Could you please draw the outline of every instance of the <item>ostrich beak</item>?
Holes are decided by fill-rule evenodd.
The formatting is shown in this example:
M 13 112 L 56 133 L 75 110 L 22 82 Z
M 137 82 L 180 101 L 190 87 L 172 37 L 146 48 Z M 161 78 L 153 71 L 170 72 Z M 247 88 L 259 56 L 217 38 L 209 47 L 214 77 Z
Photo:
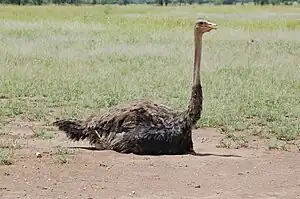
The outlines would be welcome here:
M 217 24 L 211 22 L 207 22 L 207 27 L 209 27 L 211 29 L 217 29 Z

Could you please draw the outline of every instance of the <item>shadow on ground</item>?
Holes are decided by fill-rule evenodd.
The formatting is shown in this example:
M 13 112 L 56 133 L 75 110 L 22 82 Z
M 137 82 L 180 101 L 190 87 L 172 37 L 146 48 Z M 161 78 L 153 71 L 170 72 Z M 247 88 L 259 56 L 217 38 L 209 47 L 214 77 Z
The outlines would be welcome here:
M 235 155 L 227 154 L 223 154 L 207 153 L 200 153 L 194 152 L 196 153 L 181 154 L 179 155 L 184 155 L 201 156 L 210 156 L 227 157 L 241 157 L 243 156 Z M 99 150 L 94 147 L 84 147 L 78 146 L 74 146 L 72 147 L 68 147 L 66 148 L 75 149 L 81 149 L 93 151 L 101 151 L 103 150 Z M 161 155 L 145 155 L 148 156 L 163 156 Z M 174 156 L 178 156 L 176 155 L 171 155 Z M 141 156 L 140 154 L 139 156 Z

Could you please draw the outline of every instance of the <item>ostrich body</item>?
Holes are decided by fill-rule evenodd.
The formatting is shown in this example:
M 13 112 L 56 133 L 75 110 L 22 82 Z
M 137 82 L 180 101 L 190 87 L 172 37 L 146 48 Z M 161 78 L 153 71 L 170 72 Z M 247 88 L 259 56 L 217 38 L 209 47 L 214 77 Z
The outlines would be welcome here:
M 194 29 L 195 50 L 192 92 L 187 110 L 180 112 L 175 111 L 163 105 L 147 100 L 140 100 L 134 101 L 126 105 L 120 105 L 115 107 L 109 108 L 98 116 L 92 116 L 85 121 L 81 121 L 76 119 L 62 120 L 56 120 L 53 124 L 66 133 L 67 137 L 74 141 L 84 140 L 86 139 L 99 150 L 113 150 L 122 153 L 131 153 L 145 155 L 158 155 L 194 153 L 192 137 L 192 130 L 201 116 L 203 99 L 202 88 L 200 78 L 200 68 L 202 44 L 202 37 L 204 33 L 216 28 L 216 24 L 197 18 Z

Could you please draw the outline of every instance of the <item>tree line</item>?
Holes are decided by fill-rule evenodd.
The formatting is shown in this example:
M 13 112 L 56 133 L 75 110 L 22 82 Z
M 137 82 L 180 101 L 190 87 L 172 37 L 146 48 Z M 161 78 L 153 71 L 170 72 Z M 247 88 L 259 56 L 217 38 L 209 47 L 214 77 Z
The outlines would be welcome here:
M 155 4 L 163 6 L 167 6 L 169 4 L 183 5 L 186 4 L 208 4 L 208 3 L 216 5 L 223 5 L 221 4 L 227 5 L 225 4 L 230 5 L 239 3 L 241 4 L 253 2 L 256 5 L 261 5 L 274 4 L 272 5 L 280 4 L 291 5 L 296 2 L 300 3 L 300 0 L 0 0 L 0 4 L 4 4 L 29 5 L 55 4 L 59 5 L 70 4 L 76 5 L 89 4 L 93 5 L 100 4 L 104 5 L 107 4 L 117 4 L 121 5 L 134 4 Z

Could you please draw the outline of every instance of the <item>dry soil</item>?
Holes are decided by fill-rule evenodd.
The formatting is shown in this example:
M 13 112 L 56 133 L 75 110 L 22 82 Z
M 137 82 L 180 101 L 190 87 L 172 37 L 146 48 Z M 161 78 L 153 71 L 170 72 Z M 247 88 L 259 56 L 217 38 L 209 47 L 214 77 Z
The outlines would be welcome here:
M 224 136 L 215 129 L 200 129 L 194 131 L 193 135 L 194 145 L 198 155 L 156 156 L 139 156 L 131 154 L 120 154 L 113 151 L 101 151 L 89 150 L 88 142 L 69 142 L 63 133 L 56 131 L 54 139 L 43 139 L 35 137 L 31 127 L 39 124 L 12 123 L 3 128 L 3 132 L 10 132 L 2 136 L 2 141 L 11 142 L 15 139 L 14 144 L 20 147 L 15 150 L 14 165 L 0 166 L 0 198 L 4 199 L 13 198 L 47 199 L 45 198 L 61 199 L 71 198 L 85 199 L 116 198 L 121 199 L 130 198 L 153 199 L 160 198 L 164 199 L 195 198 L 220 199 L 293 199 L 300 198 L 300 152 L 290 152 L 279 150 L 269 150 L 263 147 L 253 147 L 234 149 L 221 148 L 215 147 Z M 67 155 L 57 154 L 57 146 L 67 147 Z M 40 152 L 42 157 L 38 158 L 35 152 Z M 75 148 L 84 146 L 88 148 Z

